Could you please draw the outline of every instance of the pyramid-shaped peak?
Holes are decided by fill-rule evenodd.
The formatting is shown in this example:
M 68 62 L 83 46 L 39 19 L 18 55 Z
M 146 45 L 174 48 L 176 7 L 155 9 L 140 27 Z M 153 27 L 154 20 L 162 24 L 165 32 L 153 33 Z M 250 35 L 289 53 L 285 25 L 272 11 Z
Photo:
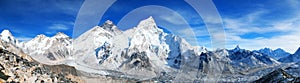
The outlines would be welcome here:
M 18 41 L 13 37 L 12 33 L 8 30 L 4 30 L 1 32 L 0 39 L 1 39 L 7 42 L 12 42 L 10 43 L 16 44 Z
M 240 48 L 238 44 L 234 49 L 235 50 L 240 50 Z
M 154 21 L 154 18 L 151 16 L 150 16 L 145 20 Z
M 140 24 L 143 23 L 147 23 L 147 24 L 151 23 L 155 23 L 155 21 L 153 17 L 151 16 L 146 19 L 141 21 Z
M 58 32 L 55 36 L 52 37 L 57 38 L 68 38 L 70 37 L 62 32 Z
M 121 33 L 121 32 L 113 22 L 109 20 L 108 20 L 99 27 L 96 27 L 99 28 L 103 28 L 103 29 L 114 33 L 117 34 Z M 95 28 L 95 29 L 96 29 L 96 28 Z
M 143 20 L 139 23 L 137 27 L 140 28 L 138 27 L 146 29 L 158 28 L 155 22 L 155 21 L 152 16 L 148 17 L 147 19 Z
M 116 27 L 112 21 L 108 20 L 106 22 L 105 20 L 105 24 L 104 22 L 100 27 L 105 28 L 103 29 L 109 30 L 113 28 L 114 27 Z

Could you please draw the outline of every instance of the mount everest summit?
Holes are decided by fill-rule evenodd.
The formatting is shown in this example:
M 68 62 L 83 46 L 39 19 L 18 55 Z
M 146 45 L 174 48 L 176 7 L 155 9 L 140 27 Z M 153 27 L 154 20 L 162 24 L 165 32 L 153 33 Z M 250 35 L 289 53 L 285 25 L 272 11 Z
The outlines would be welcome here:
M 294 64 L 290 64 L 289 62 L 296 62 L 300 60 L 290 59 L 300 55 L 298 51 L 294 54 L 290 54 L 281 49 L 272 50 L 267 48 L 253 51 L 242 49 L 238 46 L 233 49 L 220 49 L 213 51 L 206 50 L 205 47 L 199 47 L 190 45 L 186 40 L 178 36 L 164 32 L 162 29 L 158 28 L 153 18 L 150 17 L 140 22 L 136 27 L 134 27 L 125 31 L 122 31 L 110 21 L 106 21 L 103 25 L 94 27 L 82 34 L 77 38 L 73 39 L 65 34 L 60 32 L 50 38 L 42 34 L 37 36 L 31 40 L 26 42 L 20 42 L 12 36 L 12 35 L 8 30 L 4 30 L 1 34 L 1 40 L 14 48 L 8 51 L 17 52 L 16 55 L 21 55 L 27 59 L 36 61 L 43 64 L 50 65 L 60 65 L 62 64 L 72 66 L 77 70 L 81 72 L 86 76 L 90 77 L 107 76 L 132 79 L 154 81 L 164 81 L 197 82 L 249 82 L 257 80 L 264 75 L 266 75 L 276 68 L 295 66 Z M 3 43 L 1 49 L 9 49 L 4 47 Z

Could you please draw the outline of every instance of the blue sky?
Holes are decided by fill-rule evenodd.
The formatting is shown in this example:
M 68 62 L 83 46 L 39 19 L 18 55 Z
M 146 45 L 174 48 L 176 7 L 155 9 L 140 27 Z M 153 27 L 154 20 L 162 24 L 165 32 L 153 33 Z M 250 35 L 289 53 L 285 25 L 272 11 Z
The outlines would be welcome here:
M 226 48 L 233 48 L 237 45 L 240 45 L 240 47 L 252 50 L 267 47 L 274 49 L 278 48 L 282 48 L 287 51 L 293 53 L 300 45 L 300 7 L 300 0 L 212 0 L 221 18 L 226 37 Z M 156 21 L 158 25 L 169 30 L 174 34 L 182 36 L 191 44 L 211 48 L 211 38 L 202 19 L 192 6 L 182 0 L 119 0 L 110 6 L 99 21 L 100 25 L 107 20 L 112 20 L 121 30 L 125 30 L 137 25 L 140 20 L 147 18 L 151 15 Z M 14 36 L 20 40 L 27 41 L 39 34 L 44 34 L 48 36 L 52 36 L 59 32 L 63 32 L 71 36 L 73 33 L 73 28 L 80 9 L 85 1 L 81 0 L 0 0 L 0 30 L 8 29 L 12 32 Z M 102 3 L 94 3 L 98 5 L 94 8 L 101 7 Z M 215 21 L 213 17 L 210 21 L 211 22 Z M 93 12 L 93 7 L 89 12 Z

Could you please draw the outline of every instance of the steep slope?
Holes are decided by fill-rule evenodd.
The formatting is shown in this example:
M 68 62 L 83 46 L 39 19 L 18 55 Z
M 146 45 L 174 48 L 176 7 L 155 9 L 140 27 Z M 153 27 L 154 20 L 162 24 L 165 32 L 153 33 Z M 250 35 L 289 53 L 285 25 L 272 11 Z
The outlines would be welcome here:
M 105 59 L 112 53 L 108 51 L 112 50 L 110 49 L 115 47 L 112 46 L 112 37 L 114 37 L 116 35 L 121 33 L 115 31 L 120 31 L 118 30 L 111 31 L 111 28 L 115 27 L 110 21 L 105 21 L 107 22 L 102 25 L 105 27 L 96 26 L 84 33 L 74 40 L 73 47 L 73 55 L 74 59 L 78 59 L 76 61 L 81 65 L 91 66 L 97 69 L 101 68 L 100 66 L 99 68 L 99 63 L 103 63 L 103 60 L 107 60 Z M 116 29 L 118 28 L 114 28 Z
M 114 25 L 112 21 L 108 20 L 105 22 L 105 23 L 100 26 L 101 27 L 105 30 L 109 31 L 115 35 L 121 34 L 123 32 L 117 28 L 118 27 Z
M 3 30 L 0 35 L 0 39 L 6 42 L 9 42 L 16 45 L 17 44 L 20 42 L 14 38 L 14 37 L 9 30 Z
M 107 21 L 101 26 L 97 26 L 86 32 L 74 40 L 74 56 L 76 57 L 76 61 L 79 65 L 98 70 L 110 70 L 123 72 L 127 75 L 131 75 L 140 78 L 150 78 L 158 76 L 159 72 L 173 70 L 169 67 L 179 68 L 181 63 L 182 59 L 187 59 L 191 56 L 199 55 L 199 48 L 190 45 L 183 39 L 177 36 L 167 34 L 163 32 L 163 30 L 158 28 L 153 18 L 149 17 L 138 24 L 137 27 L 121 32 L 116 28 L 111 21 Z
M 280 48 L 279 48 L 275 50 L 273 50 L 269 48 L 262 48 L 264 49 L 257 50 L 257 51 L 270 56 L 271 57 L 276 59 L 277 60 L 283 57 L 285 57 L 291 54 L 287 52 Z
M 230 62 L 228 58 L 226 58 L 226 56 L 220 54 L 227 54 L 226 51 L 227 53 L 226 49 L 219 49 L 215 51 L 211 51 L 203 52 L 199 55 L 195 56 L 190 56 L 192 57 L 183 61 L 180 69 L 180 73 L 175 77 L 175 81 L 182 82 L 220 82 L 222 78 L 221 78 L 223 75 L 227 77 L 226 75 L 231 75 L 236 72 L 235 71 L 229 62 Z
M 278 61 L 286 63 L 295 62 L 299 62 L 300 60 L 300 46 L 294 54 L 290 54 L 290 55 L 279 59 Z
M 150 17 L 140 22 L 137 27 L 133 28 L 132 30 L 128 30 L 124 32 L 125 34 L 130 33 L 128 37 L 129 44 L 126 50 L 124 51 L 126 51 L 125 55 L 127 55 L 131 56 L 136 53 L 140 53 L 140 52 L 145 54 L 145 56 L 149 58 L 149 61 L 146 61 L 145 63 L 149 63 L 151 66 L 151 70 L 148 70 L 153 73 L 151 75 L 155 76 L 160 73 L 156 73 L 154 72 L 159 72 L 168 71 L 170 67 L 175 68 L 179 68 L 184 59 L 189 59 L 191 55 L 192 56 L 199 55 L 195 53 L 198 53 L 199 51 L 197 47 L 193 47 L 190 45 L 183 39 L 178 36 L 175 36 L 171 34 L 164 33 L 162 29 L 158 28 L 153 18 L 151 17 Z M 128 71 L 139 71 L 139 69 L 132 68 Z M 126 72 L 128 69 L 125 69 L 121 66 L 122 71 Z M 131 72 L 133 73 L 129 73 L 129 74 L 133 74 L 136 72 Z M 134 62 L 139 62 L 139 60 L 138 60 Z M 151 74 L 149 73 L 148 73 L 149 77 Z M 144 64 L 144 62 L 145 61 L 140 61 L 143 62 Z
M 20 56 L 21 57 L 26 59 L 32 61 L 32 58 L 23 52 L 21 48 L 20 48 L 15 44 L 18 44 L 18 40 L 14 39 L 14 38 L 11 33 L 7 30 L 5 30 L 1 33 L 0 48 L 0 49 L 4 49 Z
M 67 59 L 65 58 L 69 58 L 72 56 L 70 55 L 71 51 L 72 43 L 70 37 L 66 35 L 63 33 L 59 32 L 59 33 L 52 37 L 48 37 L 42 34 L 37 36 L 33 39 L 27 42 L 26 42 L 21 46 L 25 53 L 31 56 L 36 60 L 37 60 L 42 63 L 49 64 L 58 64 L 55 62 L 62 60 Z

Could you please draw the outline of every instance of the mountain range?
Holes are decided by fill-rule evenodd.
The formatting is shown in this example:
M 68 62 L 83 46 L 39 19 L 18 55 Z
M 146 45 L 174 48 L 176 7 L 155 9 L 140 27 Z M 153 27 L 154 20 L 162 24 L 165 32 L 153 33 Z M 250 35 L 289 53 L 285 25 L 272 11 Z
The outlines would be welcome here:
M 184 39 L 178 36 L 166 32 L 158 27 L 152 17 L 146 19 L 141 21 L 137 26 L 125 31 L 119 30 L 117 26 L 111 21 L 107 21 L 100 26 L 95 26 L 78 37 L 74 39 L 65 34 L 60 32 L 52 37 L 48 37 L 42 34 L 37 36 L 30 41 L 20 42 L 7 30 L 3 30 L 0 37 L 3 42 L 0 47 L 29 60 L 33 60 L 42 64 L 49 65 L 67 65 L 73 67 L 87 77 L 93 77 L 106 76 L 118 78 L 135 79 L 139 81 L 160 81 L 165 82 L 169 81 L 184 82 L 252 82 L 266 75 L 277 68 L 283 68 L 283 69 L 297 66 L 295 63 L 300 61 L 300 48 L 294 54 L 290 54 L 279 48 L 275 50 L 267 48 L 252 51 L 240 48 L 238 45 L 233 49 L 226 49 L 222 48 L 212 51 L 207 50 L 205 47 L 192 46 Z M 10 44 L 10 48 L 6 47 Z M 300 77 L 296 73 L 295 76 Z

